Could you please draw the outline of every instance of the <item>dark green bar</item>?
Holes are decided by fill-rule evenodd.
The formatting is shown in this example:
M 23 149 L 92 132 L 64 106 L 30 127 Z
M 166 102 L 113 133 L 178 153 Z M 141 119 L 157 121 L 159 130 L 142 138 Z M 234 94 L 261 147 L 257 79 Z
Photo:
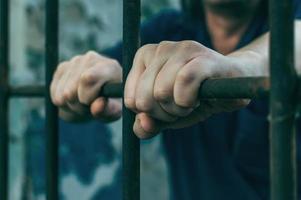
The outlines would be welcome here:
M 228 99 L 239 98 L 248 98 L 250 99 L 267 97 L 269 90 L 270 86 L 269 82 L 269 78 L 265 77 L 247 77 L 243 78 L 230 78 L 210 79 L 206 80 L 201 86 L 199 90 L 199 97 L 208 99 L 213 98 L 224 98 Z M 9 95 L 13 97 L 43 97 L 45 94 L 45 86 L 38 86 L 28 85 L 26 86 L 10 87 L 9 91 Z M 107 97 L 119 98 L 123 96 L 123 85 L 118 83 L 114 84 L 110 84 L 104 85 L 98 96 Z
M 10 87 L 9 90 L 9 96 L 14 97 L 21 97 L 19 98 L 26 97 L 32 98 L 35 97 L 44 97 L 46 91 L 45 86 L 29 85 L 25 85 L 27 86 Z
M 9 141 L 8 122 L 8 81 L 9 59 L 9 0 L 0 0 L 0 200 L 8 200 L 8 165 L 9 161 L 8 154 Z
M 293 11 L 293 0 L 270 0 L 270 4 L 269 8 L 270 12 L 270 28 L 271 32 L 270 45 L 270 69 L 271 79 L 270 112 L 271 119 L 270 124 L 270 155 L 271 159 L 270 166 L 271 194 L 271 200 L 297 200 L 296 174 L 296 144 L 295 121 L 295 115 L 297 100 L 297 76 L 294 67 L 294 50 Z
M 134 135 L 133 130 L 133 126 L 135 115 L 123 106 L 123 130 L 122 128 L 123 135 L 123 200 L 140 200 L 140 143 L 138 138 Z M 123 77 L 124 83 L 131 68 L 134 57 L 136 52 L 139 47 L 139 40 L 140 18 L 140 0 L 124 0 L 123 3 Z
M 46 97 L 45 101 L 46 105 L 46 131 L 47 135 L 46 148 L 46 156 L 47 190 L 47 200 L 59 200 L 58 183 L 59 174 L 58 171 L 58 151 L 59 147 L 58 138 L 58 114 L 57 107 L 52 104 L 50 96 L 50 84 L 55 70 L 58 63 L 58 29 L 59 11 L 58 0 L 46 0 L 46 89 Z

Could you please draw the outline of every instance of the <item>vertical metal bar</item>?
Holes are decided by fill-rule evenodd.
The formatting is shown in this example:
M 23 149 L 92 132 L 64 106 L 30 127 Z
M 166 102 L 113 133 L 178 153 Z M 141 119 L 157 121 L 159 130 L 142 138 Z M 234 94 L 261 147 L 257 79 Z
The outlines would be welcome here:
M 9 161 L 8 154 L 8 147 L 9 147 L 8 143 L 9 139 L 8 124 L 8 81 L 9 59 L 9 0 L 0 0 L 0 199 L 4 200 L 8 199 L 8 165 Z
M 123 177 L 123 200 L 140 200 L 140 146 L 139 139 L 134 135 L 133 131 L 133 126 L 135 115 L 131 111 L 127 110 L 124 105 L 123 114 Z M 124 0 L 123 3 L 123 82 L 125 83 L 128 74 L 131 68 L 134 57 L 136 52 L 139 47 L 140 12 L 140 0 Z
M 55 70 L 58 63 L 58 31 L 59 11 L 58 0 L 46 0 L 46 120 L 47 142 L 46 157 L 47 161 L 46 165 L 47 179 L 47 200 L 59 200 L 58 181 L 59 176 L 58 169 L 58 112 L 56 106 L 53 105 L 51 101 L 49 88 Z
M 271 159 L 270 165 L 271 169 L 271 200 L 297 200 L 296 175 L 296 141 L 295 126 L 296 93 L 297 79 L 296 72 L 294 68 L 294 41 L 293 4 L 292 0 L 270 0 L 270 28 L 271 32 L 270 45 L 270 58 L 271 90 L 270 101 L 271 123 L 270 125 L 271 149 L 270 153 Z

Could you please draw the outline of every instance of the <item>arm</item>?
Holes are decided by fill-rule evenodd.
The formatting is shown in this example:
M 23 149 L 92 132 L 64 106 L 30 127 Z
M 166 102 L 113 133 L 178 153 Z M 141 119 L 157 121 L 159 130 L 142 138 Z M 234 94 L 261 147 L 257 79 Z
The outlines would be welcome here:
M 263 75 L 268 75 L 269 71 L 269 33 L 267 33 L 257 39 L 250 44 L 228 55 L 229 56 L 238 57 L 242 56 L 247 52 L 257 54 L 262 63 L 262 71 L 259 73 Z M 296 70 L 298 74 L 301 74 L 301 24 L 301 20 L 296 20 L 295 23 L 295 60 Z
M 148 138 L 153 136 L 163 129 L 170 128 L 181 128 L 195 124 L 209 117 L 213 114 L 221 112 L 230 112 L 248 105 L 249 100 L 199 100 L 197 97 L 198 90 L 202 82 L 209 78 L 217 78 L 259 76 L 269 76 L 268 63 L 269 35 L 267 33 L 254 41 L 250 44 L 226 56 L 207 48 L 200 44 L 192 41 L 172 42 L 162 42 L 158 44 L 147 45 L 143 47 L 137 52 L 132 69 L 127 80 L 125 90 L 125 105 L 137 113 L 134 128 L 135 133 L 141 138 Z M 295 41 L 296 51 L 296 68 L 299 73 L 301 70 L 301 50 L 301 25 L 300 21 L 296 21 L 296 37 Z

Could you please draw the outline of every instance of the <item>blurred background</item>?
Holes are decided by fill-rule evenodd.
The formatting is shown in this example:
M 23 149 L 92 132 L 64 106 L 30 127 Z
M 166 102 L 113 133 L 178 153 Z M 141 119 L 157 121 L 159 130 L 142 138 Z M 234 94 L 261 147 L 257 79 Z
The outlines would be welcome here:
M 113 200 L 121 198 L 121 120 L 112 124 L 105 125 L 98 122 L 92 122 L 80 125 L 66 124 L 60 130 L 60 186 L 61 200 Z M 45 166 L 44 101 L 40 99 L 10 99 L 10 200 L 45 200 Z M 77 54 L 82 54 L 89 50 L 100 51 L 112 46 L 122 38 L 122 0 L 62 0 L 60 7 L 60 60 L 66 60 Z M 44 84 L 44 46 L 45 40 L 44 26 L 45 4 L 44 0 L 11 0 L 10 32 L 12 40 L 10 42 L 10 81 L 12 85 Z M 169 195 L 168 171 L 160 141 L 160 136 L 142 143 L 141 162 L 141 199 L 146 200 L 150 199 L 167 200 Z M 187 1 L 173 0 L 142 0 L 142 21 L 146 20 L 163 9 L 170 8 L 180 9 L 181 3 L 186 5 Z

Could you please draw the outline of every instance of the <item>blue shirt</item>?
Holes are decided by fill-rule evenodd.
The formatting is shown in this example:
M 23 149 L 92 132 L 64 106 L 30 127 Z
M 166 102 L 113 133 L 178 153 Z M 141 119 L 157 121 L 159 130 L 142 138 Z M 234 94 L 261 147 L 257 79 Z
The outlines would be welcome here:
M 163 133 L 163 139 L 170 170 L 172 200 L 194 200 L 198 199 L 205 200 L 250 200 L 269 199 L 269 156 L 268 123 L 267 119 L 268 107 L 266 100 L 253 100 L 247 108 L 231 113 L 220 113 L 210 118 L 191 127 L 177 130 L 168 130 Z M 148 22 L 143 25 L 141 34 L 142 40 L 142 44 L 153 43 L 158 43 L 164 40 L 176 41 L 185 40 L 195 40 L 208 47 L 214 49 L 207 30 L 204 18 L 198 19 L 190 19 L 182 13 L 172 10 L 168 10 L 161 13 Z M 246 45 L 262 34 L 268 31 L 267 12 L 264 8 L 258 11 L 237 46 L 237 49 Z M 106 51 L 107 54 L 121 61 L 121 43 L 114 48 Z M 301 0 L 295 0 L 295 17 L 301 19 Z M 298 153 L 298 169 L 300 169 L 300 155 Z M 298 134 L 298 145 L 300 142 L 300 134 Z M 300 184 L 298 190 L 300 195 L 301 190 Z M 298 150 L 300 153 L 300 144 Z M 297 179 L 300 180 L 300 174 Z

